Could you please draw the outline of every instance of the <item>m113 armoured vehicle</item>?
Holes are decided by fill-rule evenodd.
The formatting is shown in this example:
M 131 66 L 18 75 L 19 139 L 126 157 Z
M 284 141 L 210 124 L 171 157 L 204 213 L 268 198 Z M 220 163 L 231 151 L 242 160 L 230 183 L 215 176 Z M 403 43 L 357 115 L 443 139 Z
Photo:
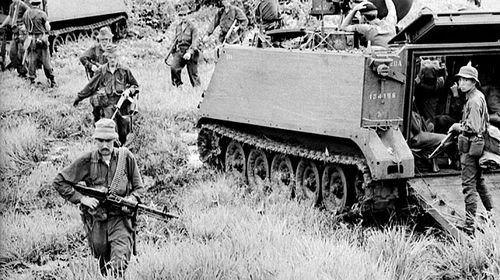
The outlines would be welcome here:
M 415 193 L 420 204 L 451 234 L 458 235 L 456 224 L 464 212 L 460 173 L 445 162 L 438 173 L 416 168 L 415 154 L 409 146 L 411 113 L 415 91 L 415 80 L 423 60 L 439 60 L 447 72 L 446 87 L 451 85 L 459 68 L 470 62 L 479 67 L 481 77 L 485 82 L 488 76 L 500 77 L 500 13 L 478 12 L 462 12 L 441 14 L 424 13 L 392 39 L 390 48 L 384 49 L 369 47 L 363 50 L 350 49 L 346 51 L 315 49 L 256 48 L 232 45 L 223 48 L 199 109 L 199 128 L 198 147 L 202 161 L 242 175 L 252 184 L 268 180 L 289 188 L 290 195 L 334 211 L 340 211 L 355 204 L 368 212 L 398 210 L 409 190 Z M 484 176 L 494 197 L 500 197 L 500 172 L 494 171 Z
M 75 41 L 82 38 L 95 37 L 102 26 L 110 26 L 117 39 L 126 36 L 127 30 L 127 11 L 124 0 L 42 0 L 42 7 L 47 13 L 52 29 L 50 32 L 49 40 L 51 44 L 51 51 L 56 50 L 58 46 L 67 42 Z M 9 5 L 13 2 L 10 0 L 4 0 L 1 5 L 3 13 L 7 14 Z M 6 15 L 0 15 L 1 19 Z

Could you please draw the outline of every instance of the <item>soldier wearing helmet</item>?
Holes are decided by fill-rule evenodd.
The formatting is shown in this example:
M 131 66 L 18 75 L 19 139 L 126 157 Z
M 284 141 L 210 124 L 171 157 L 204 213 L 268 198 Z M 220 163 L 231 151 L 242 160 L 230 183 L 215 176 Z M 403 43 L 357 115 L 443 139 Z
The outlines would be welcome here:
M 387 47 L 389 40 L 396 35 L 397 14 L 393 0 L 384 0 L 389 13 L 387 15 L 384 19 L 377 19 L 378 11 L 376 6 L 372 3 L 368 1 L 365 1 L 358 4 L 350 11 L 342 23 L 340 29 L 347 31 L 360 33 L 365 38 L 367 42 L 371 42 L 371 46 L 378 46 Z M 363 19 L 364 23 L 354 24 L 351 23 L 353 19 L 358 11 L 359 11 Z
M 49 45 L 48 36 L 51 29 L 47 14 L 40 8 L 41 0 L 31 0 L 30 3 L 33 9 L 30 9 L 25 13 L 23 18 L 28 34 L 27 42 L 24 43 L 27 48 L 28 76 L 32 84 L 35 84 L 37 66 L 42 63 L 45 75 L 49 81 L 49 86 L 53 88 L 56 84 L 50 59 Z
M 107 47 L 112 41 L 113 35 L 109 27 L 103 27 L 99 30 L 99 34 L 97 36 L 97 43 L 95 44 L 86 51 L 84 53 L 80 58 L 80 61 L 85 68 L 86 73 L 89 80 L 93 77 L 98 68 L 107 63 L 107 58 L 104 54 Z M 93 106 L 93 110 L 94 122 L 97 122 L 100 118 L 100 114 L 101 108 L 97 106 Z
M 187 17 L 190 11 L 187 5 L 181 5 L 179 8 L 178 13 L 180 20 L 175 29 L 175 45 L 173 49 L 172 56 L 173 58 L 171 66 L 171 76 L 172 84 L 177 87 L 183 84 L 181 77 L 181 73 L 184 66 L 186 66 L 191 84 L 194 87 L 200 86 L 200 79 L 198 75 L 198 66 L 199 52 L 198 48 L 199 44 L 199 38 L 197 29 L 191 21 Z
M 474 219 L 476 215 L 478 195 L 481 200 L 485 208 L 490 215 L 493 207 L 491 197 L 482 177 L 482 171 L 479 165 L 479 159 L 483 152 L 484 146 L 484 137 L 486 132 L 488 120 L 488 114 L 487 107 L 484 95 L 477 88 L 480 83 L 478 79 L 478 70 L 473 67 L 469 64 L 460 68 L 459 72 L 456 76 L 459 78 L 458 83 L 458 89 L 466 95 L 466 103 L 464 107 L 461 121 L 452 125 L 448 132 L 450 133 L 454 132 L 459 133 L 458 142 L 462 172 L 462 185 L 464 196 L 466 217 L 464 230 L 469 234 L 474 234 Z
M 22 63 L 22 58 L 24 53 L 23 44 L 22 33 L 25 28 L 24 27 L 23 17 L 25 13 L 30 7 L 23 1 L 19 0 L 14 0 L 9 7 L 9 13 L 5 20 L 0 25 L 0 29 L 6 27 L 4 26 L 10 25 L 12 29 L 12 42 L 11 40 L 9 55 L 11 63 L 11 67 L 16 68 L 18 73 L 22 77 L 26 77 L 27 70 Z

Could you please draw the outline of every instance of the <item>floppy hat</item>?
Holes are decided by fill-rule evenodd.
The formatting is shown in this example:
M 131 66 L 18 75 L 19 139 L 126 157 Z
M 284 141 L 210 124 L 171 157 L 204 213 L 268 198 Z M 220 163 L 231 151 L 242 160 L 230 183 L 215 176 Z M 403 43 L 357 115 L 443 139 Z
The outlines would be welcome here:
M 186 6 L 186 5 L 182 5 L 179 7 L 178 14 L 178 15 L 182 16 L 186 15 L 190 13 L 190 11 L 189 7 Z
M 118 139 L 118 135 L 116 131 L 116 127 L 115 122 L 111 119 L 110 119 L 105 118 L 101 119 L 95 123 L 95 130 L 93 136 L 94 140 L 95 139 L 111 140 Z
M 479 85 L 480 83 L 478 77 L 478 71 L 475 67 L 471 66 L 471 63 L 470 63 L 465 66 L 461 67 L 458 74 L 455 75 L 455 76 L 464 78 L 471 79 L 475 80 Z
M 106 39 L 104 38 L 110 39 L 114 36 L 109 28 L 110 27 L 102 27 L 99 31 L 99 33 L 97 37 L 97 39 Z

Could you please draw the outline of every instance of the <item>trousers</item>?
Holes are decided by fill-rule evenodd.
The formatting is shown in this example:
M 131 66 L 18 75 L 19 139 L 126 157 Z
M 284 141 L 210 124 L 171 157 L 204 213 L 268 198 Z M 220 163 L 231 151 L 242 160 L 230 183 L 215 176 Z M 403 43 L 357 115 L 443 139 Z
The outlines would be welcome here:
M 12 35 L 12 39 L 9 52 L 10 62 L 11 60 L 11 65 L 16 68 L 18 74 L 22 75 L 26 75 L 27 71 L 22 62 L 22 60 L 24 53 L 23 44 L 20 38 L 19 28 L 15 28 L 17 29 L 14 29 Z
M 109 216 L 103 221 L 94 218 L 89 214 L 83 211 L 82 217 L 87 235 L 88 243 L 94 257 L 98 259 L 100 270 L 102 275 L 123 276 L 130 260 L 134 243 L 134 232 L 131 219 L 125 216 Z
M 177 52 L 173 53 L 173 59 L 171 65 L 171 78 L 173 86 L 179 86 L 183 84 L 181 77 L 182 70 L 186 65 L 191 85 L 194 87 L 200 86 L 201 82 L 198 73 L 198 66 L 199 52 L 196 50 L 189 60 L 184 60 L 182 52 Z
M 479 157 L 472 156 L 467 153 L 462 153 L 460 158 L 462 170 L 461 175 L 465 206 L 466 218 L 465 224 L 466 228 L 473 231 L 474 221 L 477 209 L 478 197 L 480 198 L 486 210 L 491 211 L 493 207 L 492 204 L 492 199 L 482 177 L 482 171 L 479 165 Z
M 33 35 L 33 38 L 29 48 L 28 49 L 28 77 L 32 79 L 36 79 L 36 71 L 40 65 L 42 66 L 46 77 L 50 80 L 54 80 L 53 68 L 50 61 L 49 42 L 44 39 L 39 35 Z

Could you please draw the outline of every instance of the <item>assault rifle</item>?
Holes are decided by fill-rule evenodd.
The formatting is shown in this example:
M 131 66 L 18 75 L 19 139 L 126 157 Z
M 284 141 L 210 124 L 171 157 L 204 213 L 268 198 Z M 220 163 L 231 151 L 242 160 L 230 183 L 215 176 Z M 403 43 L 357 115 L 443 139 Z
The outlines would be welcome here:
M 174 40 L 170 48 L 164 61 L 167 66 L 171 66 L 171 65 L 168 61 L 169 58 L 172 53 L 176 47 L 181 33 L 179 33 L 174 39 Z
M 127 100 L 132 104 L 134 104 L 137 102 L 136 101 L 133 97 L 137 95 L 139 91 L 137 88 L 129 88 L 122 92 L 120 98 L 117 103 L 116 105 L 116 109 L 111 118 L 112 119 L 114 119 L 117 113 L 121 108 L 124 102 Z
M 114 207 L 120 208 L 125 206 L 134 211 L 135 212 L 139 210 L 144 213 L 148 215 L 164 221 L 174 218 L 176 219 L 181 218 L 176 214 L 167 212 L 165 208 L 162 210 L 155 209 L 147 206 L 143 204 L 129 200 L 125 198 L 109 192 L 105 190 L 98 189 L 92 188 L 87 187 L 77 183 L 74 187 L 77 191 L 84 195 L 92 197 L 97 199 L 102 204 L 106 203 Z
M 435 157 L 439 154 L 444 151 L 445 148 L 447 143 L 452 139 L 455 134 L 455 132 L 451 132 L 447 134 L 445 138 L 442 139 L 440 143 L 436 148 L 429 156 L 428 158 L 431 159 Z

